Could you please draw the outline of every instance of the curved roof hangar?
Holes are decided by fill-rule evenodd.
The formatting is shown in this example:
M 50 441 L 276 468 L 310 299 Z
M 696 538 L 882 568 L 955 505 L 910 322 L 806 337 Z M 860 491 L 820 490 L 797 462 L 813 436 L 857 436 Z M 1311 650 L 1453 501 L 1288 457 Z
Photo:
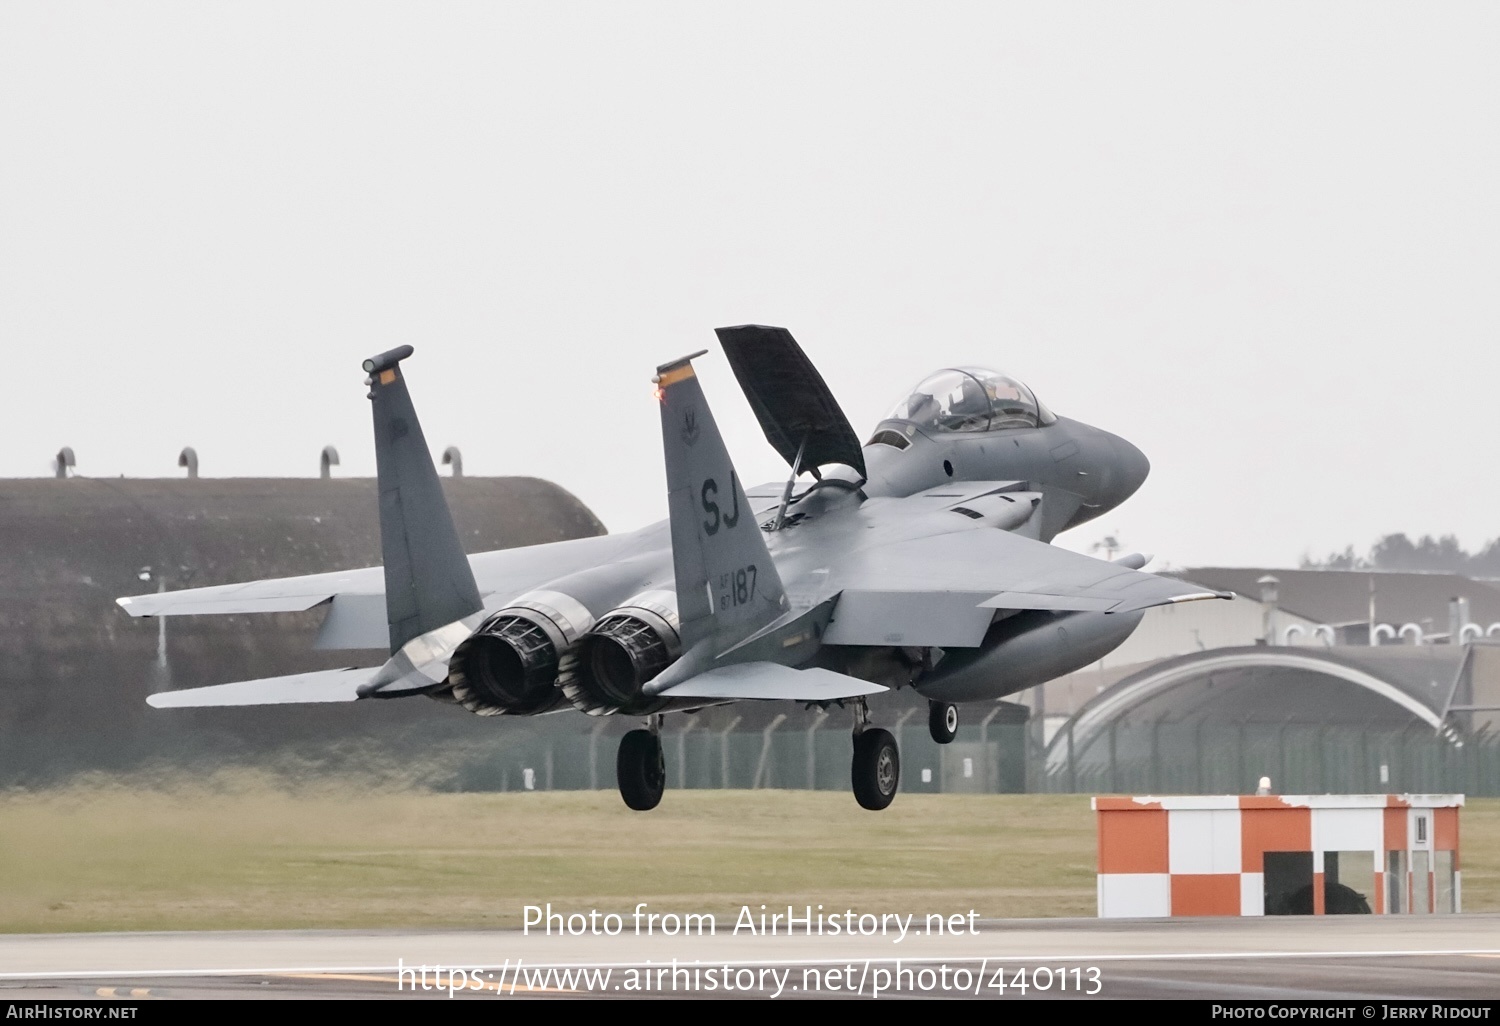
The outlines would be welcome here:
M 1151 664 L 1117 682 L 1083 705 L 1071 719 L 1056 732 L 1046 754 L 1049 769 L 1059 769 L 1068 763 L 1070 737 L 1075 760 L 1102 759 L 1097 740 L 1123 721 L 1188 721 L 1220 725 L 1291 722 L 1396 727 L 1418 723 L 1441 732 L 1463 681 L 1468 649 L 1460 646 L 1389 647 L 1328 650 L 1272 646 L 1251 646 L 1198 652 Z

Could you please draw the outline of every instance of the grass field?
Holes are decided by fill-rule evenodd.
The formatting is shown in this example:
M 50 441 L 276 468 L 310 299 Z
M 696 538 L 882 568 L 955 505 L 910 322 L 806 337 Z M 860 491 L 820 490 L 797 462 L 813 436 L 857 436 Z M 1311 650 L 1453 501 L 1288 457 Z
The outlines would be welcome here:
M 159 790 L 83 786 L 0 798 L 0 932 L 202 929 L 519 926 L 524 905 L 551 902 L 558 911 L 629 911 L 643 900 L 658 912 L 711 912 L 732 918 L 741 906 L 825 905 L 829 911 L 968 912 L 1004 918 L 1094 914 L 1094 824 L 1086 795 L 902 795 L 884 814 L 865 813 L 844 793 L 792 791 L 676 791 L 652 814 L 629 813 L 613 792 L 442 794 L 419 791 L 374 792 L 351 785 L 291 790 L 250 776 Z M 1473 800 L 1462 813 L 1465 911 L 1500 911 L 1500 800 Z

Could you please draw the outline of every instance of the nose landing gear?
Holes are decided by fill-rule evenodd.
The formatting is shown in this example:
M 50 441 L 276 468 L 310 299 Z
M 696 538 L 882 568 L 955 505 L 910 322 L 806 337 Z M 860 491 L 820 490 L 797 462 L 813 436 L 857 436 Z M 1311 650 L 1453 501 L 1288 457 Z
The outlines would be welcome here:
M 929 701 L 929 731 L 933 741 L 941 745 L 950 743 L 955 739 L 958 726 L 958 710 L 954 704 L 935 701 Z

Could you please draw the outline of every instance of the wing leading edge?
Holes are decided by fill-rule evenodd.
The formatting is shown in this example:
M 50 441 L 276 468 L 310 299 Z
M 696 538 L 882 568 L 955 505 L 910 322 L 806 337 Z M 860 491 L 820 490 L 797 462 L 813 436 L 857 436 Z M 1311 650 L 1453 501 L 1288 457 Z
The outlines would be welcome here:
M 318 649 L 371 649 L 387 647 L 388 639 L 383 567 L 370 568 L 138 595 L 116 599 L 118 605 L 133 617 L 246 614 L 305 611 L 331 601 L 330 613 L 314 647 Z M 478 554 L 468 557 L 486 609 L 494 611 L 525 591 L 577 570 L 627 556 L 644 545 L 633 535 L 605 535 Z
M 828 587 L 841 593 L 824 643 L 844 645 L 926 645 L 970 647 L 979 645 L 997 610 L 1124 613 L 1180 602 L 1233 597 L 1193 583 L 1166 578 L 1086 556 L 1005 531 L 980 529 L 908 540 L 863 553 L 833 575 Z
M 375 568 L 258 581 L 117 598 L 117 604 L 134 618 L 164 615 L 239 614 L 304 611 L 343 594 L 383 594 L 382 569 Z

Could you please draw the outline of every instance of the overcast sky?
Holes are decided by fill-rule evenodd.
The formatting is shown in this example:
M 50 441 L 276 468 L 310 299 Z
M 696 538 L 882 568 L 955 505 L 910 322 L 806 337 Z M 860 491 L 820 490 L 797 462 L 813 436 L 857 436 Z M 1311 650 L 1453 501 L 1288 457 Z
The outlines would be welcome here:
M 1284 564 L 1391 532 L 1454 533 L 1470 548 L 1500 534 L 1500 202 L 1500 4 L 642 3 L 7 3 L 0 4 L 0 326 L 8 394 L 0 407 L 0 476 L 44 476 L 59 445 L 73 446 L 83 475 L 172 476 L 181 446 L 196 446 L 205 476 L 315 476 L 321 447 L 336 444 L 347 476 L 374 473 L 361 358 L 409 342 L 408 379 L 434 451 L 459 444 L 470 474 L 543 476 L 574 492 L 618 532 L 666 515 L 658 420 L 649 379 L 656 364 L 702 347 L 701 378 L 745 480 L 784 476 L 715 344 L 713 327 L 749 321 L 788 326 L 820 368 L 861 436 L 928 370 L 952 364 L 986 364 L 1024 379 L 1052 409 L 1129 437 L 1152 459 L 1151 479 L 1123 508 L 1058 540 L 1084 551 L 1108 531 L 1172 564 Z

